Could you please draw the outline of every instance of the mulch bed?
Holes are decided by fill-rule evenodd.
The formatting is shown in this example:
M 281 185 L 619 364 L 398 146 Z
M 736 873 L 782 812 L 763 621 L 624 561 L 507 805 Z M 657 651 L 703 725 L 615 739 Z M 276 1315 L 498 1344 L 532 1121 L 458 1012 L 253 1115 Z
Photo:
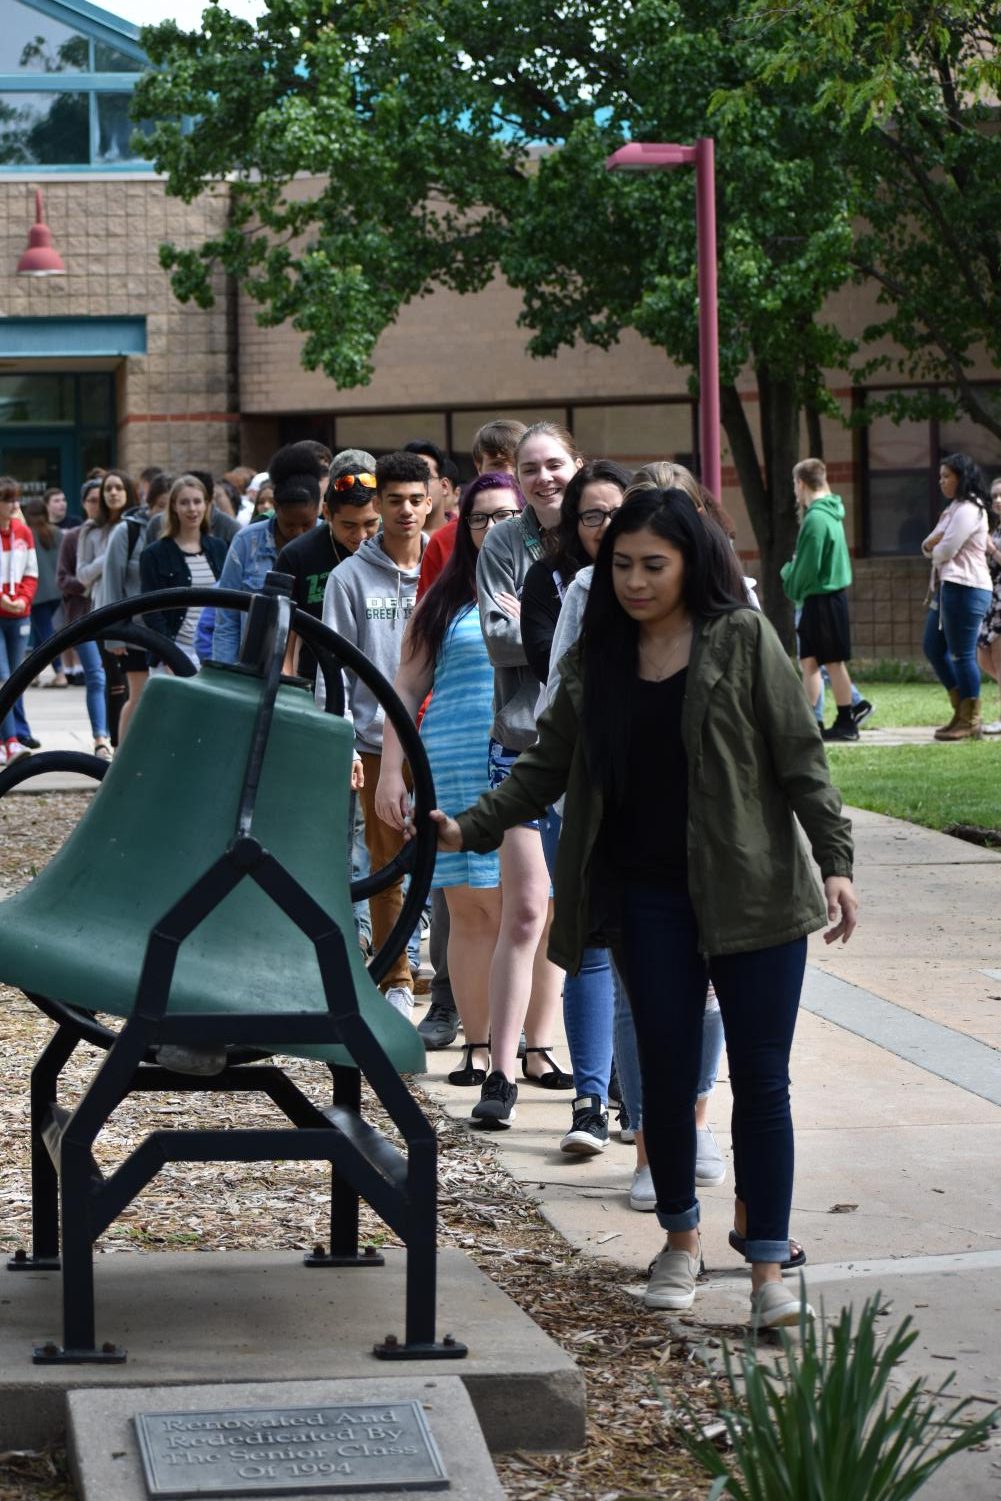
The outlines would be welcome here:
M 640 1497 L 695 1501 L 709 1488 L 672 1434 L 670 1411 L 679 1392 L 711 1416 L 713 1346 L 695 1320 L 672 1321 L 648 1313 L 625 1289 L 631 1275 L 611 1262 L 583 1257 L 558 1236 L 520 1186 L 500 1168 L 490 1147 L 422 1096 L 420 1101 L 437 1128 L 440 1151 L 440 1244 L 461 1248 L 578 1362 L 588 1385 L 587 1447 L 578 1454 L 552 1456 L 520 1453 L 496 1459 L 498 1474 L 510 1501 L 620 1501 Z M 327 1201 L 322 1166 L 304 1164 L 169 1164 L 98 1243 L 102 1254 L 150 1254 L 163 1249 L 306 1249 L 324 1238 Z M 20 993 L 0 986 L 0 1046 L 6 1067 L 0 1121 L 5 1150 L 0 1167 L 0 1199 L 4 1205 L 0 1255 L 30 1241 L 27 1093 L 30 1069 L 52 1027 Z M 0 885 L 11 891 L 29 880 L 60 845 L 86 805 L 84 795 L 46 794 L 11 796 L 3 802 Z M 117 1161 L 156 1125 L 176 1126 L 179 1114 L 194 1125 L 248 1124 L 260 1119 L 261 1101 L 238 1095 L 168 1098 L 149 1094 L 124 1102 L 99 1142 L 98 1160 Z M 75 1492 L 65 1473 L 65 1454 L 55 1450 L 41 1454 L 0 1452 L 0 1501 L 73 1501 Z M 330 1097 L 324 1069 L 289 1059 L 288 1070 L 305 1091 L 324 1101 Z M 385 1226 L 363 1206 L 363 1234 L 374 1243 L 395 1244 Z M 67 1083 L 87 1077 L 94 1055 L 81 1048 L 82 1062 L 65 1074 Z

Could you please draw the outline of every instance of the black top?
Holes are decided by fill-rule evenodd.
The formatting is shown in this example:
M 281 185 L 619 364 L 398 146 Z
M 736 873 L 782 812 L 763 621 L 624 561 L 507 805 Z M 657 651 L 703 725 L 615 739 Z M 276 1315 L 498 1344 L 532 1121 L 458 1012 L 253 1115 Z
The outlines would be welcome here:
M 682 741 L 681 720 L 687 677 L 687 667 L 658 683 L 637 678 L 633 686 L 626 772 L 627 803 L 619 810 L 607 809 L 600 836 L 602 859 L 616 879 L 626 883 L 684 887 L 687 883 L 687 759 Z
M 320 620 L 327 581 L 334 568 L 351 555 L 350 550 L 339 546 L 334 541 L 327 523 L 323 522 L 287 544 L 278 555 L 274 570 L 293 576 L 294 581 L 292 595 L 294 603 L 310 615 Z M 300 675 L 311 680 L 315 679 L 316 661 L 310 649 L 301 643 L 298 671 Z
M 552 643 L 561 608 L 562 598 L 552 563 L 545 558 L 532 564 L 526 575 L 521 595 L 521 628 L 522 642 L 529 666 L 543 684 L 548 681 Z M 564 593 L 569 580 L 559 580 Z
M 143 593 L 166 589 L 192 587 L 192 577 L 186 554 L 172 537 L 161 537 L 143 550 L 139 560 Z M 185 610 L 150 611 L 143 618 L 144 623 L 172 639 L 176 637 L 185 616 Z M 201 536 L 201 549 L 217 581 L 226 557 L 227 545 L 209 533 Z M 151 652 L 150 657 L 151 665 L 155 665 L 159 659 Z

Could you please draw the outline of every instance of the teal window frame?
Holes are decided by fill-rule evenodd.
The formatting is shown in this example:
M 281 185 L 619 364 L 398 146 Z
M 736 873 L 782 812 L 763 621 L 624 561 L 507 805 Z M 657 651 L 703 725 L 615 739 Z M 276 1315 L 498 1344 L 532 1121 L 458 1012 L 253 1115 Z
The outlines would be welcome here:
M 47 0 L 21 0 L 27 7 L 73 28 L 88 42 L 88 61 L 90 69 L 94 68 L 96 44 L 102 44 L 136 61 L 136 72 L 65 72 L 49 73 L 24 71 L 0 73 L 0 93 L 53 93 L 84 94 L 88 95 L 90 154 L 89 163 L 49 164 L 1 164 L 0 175 L 23 175 L 149 172 L 152 168 L 148 159 L 136 158 L 125 162 L 103 163 L 97 160 L 100 138 L 97 95 L 110 93 L 131 95 L 149 63 L 137 40 L 104 24 L 89 6 L 52 3 Z

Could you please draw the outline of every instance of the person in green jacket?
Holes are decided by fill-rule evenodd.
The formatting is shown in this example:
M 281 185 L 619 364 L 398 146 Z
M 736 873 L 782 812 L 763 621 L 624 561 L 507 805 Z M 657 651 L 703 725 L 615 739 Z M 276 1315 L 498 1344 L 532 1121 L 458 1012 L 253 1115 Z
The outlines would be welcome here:
M 628 501 L 614 516 L 597 558 L 580 642 L 563 660 L 557 697 L 539 720 L 539 741 L 520 755 L 507 781 L 454 819 L 435 809 L 440 849 L 485 851 L 498 847 L 506 830 L 537 816 L 566 791 L 565 818 L 555 871 L 555 915 L 548 948 L 551 960 L 575 974 L 585 947 L 602 941 L 612 947 L 633 1011 L 640 1053 L 647 1148 L 666 1245 L 654 1265 L 644 1301 L 652 1308 L 683 1309 L 691 1305 L 701 1264 L 695 1173 L 694 1112 L 707 981 L 712 978 L 722 1010 L 734 1100 L 733 1131 L 737 1231 L 752 1269 L 752 1317 L 762 1327 L 797 1323 L 805 1305 L 781 1283 L 780 1264 L 788 1258 L 793 1159 L 788 1064 L 805 965 L 807 934 L 832 921 L 827 941 L 848 940 L 856 921 L 850 825 L 830 781 L 818 728 L 781 643 L 765 617 L 749 608 L 732 551 L 720 527 L 700 517 L 688 496 L 678 490 L 649 490 Z M 800 820 L 824 880 L 822 896 L 796 826 Z
M 815 706 L 823 693 L 822 666 L 828 673 L 837 708 L 836 722 L 821 734 L 825 740 L 859 740 L 857 715 L 853 710 L 853 687 L 846 662 L 852 657 L 847 592 L 852 580 L 851 562 L 844 530 L 845 507 L 840 497 L 830 493 L 823 461 L 808 457 L 793 468 L 793 482 L 797 503 L 803 514 L 795 555 L 780 571 L 785 592 L 799 610 L 798 624 L 799 654 L 804 687 L 810 704 Z

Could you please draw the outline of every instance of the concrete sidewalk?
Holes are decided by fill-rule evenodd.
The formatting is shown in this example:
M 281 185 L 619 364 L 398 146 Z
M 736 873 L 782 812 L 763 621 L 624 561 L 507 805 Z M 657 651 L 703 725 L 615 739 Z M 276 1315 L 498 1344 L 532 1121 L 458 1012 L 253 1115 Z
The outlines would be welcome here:
M 919 1372 L 937 1384 L 953 1371 L 956 1392 L 1001 1405 L 1001 1108 L 1001 952 L 997 915 L 1001 886 L 1001 855 L 876 814 L 853 810 L 861 923 L 849 946 L 832 950 L 814 938 L 792 1065 L 798 1164 L 791 1231 L 808 1249 L 807 1286 L 814 1304 L 834 1314 L 846 1302 L 858 1305 L 878 1290 L 896 1323 L 910 1313 L 921 1333 L 901 1372 L 901 1382 Z M 524 1084 L 514 1128 L 493 1138 L 503 1164 L 535 1196 L 548 1220 L 584 1254 L 609 1258 L 621 1265 L 624 1284 L 642 1288 L 642 1270 L 664 1242 L 655 1219 L 627 1207 L 634 1151 L 614 1141 L 600 1158 L 574 1159 L 559 1152 L 559 1139 L 569 1124 L 571 1099 Z M 726 1243 L 732 1215 L 732 1175 L 722 1186 L 700 1191 L 708 1282 L 700 1290 L 690 1320 L 718 1329 L 746 1321 L 750 1274 Z M 1001 1432 L 987 1450 L 957 1458 L 923 1493 L 930 1501 L 996 1501 L 1001 1494 Z M 463 1118 L 479 1092 L 448 1086 L 443 1075 L 455 1065 L 456 1049 L 429 1054 L 432 1093 L 451 1113 Z M 724 1062 L 711 1114 L 721 1146 L 729 1159 L 729 1100 Z

